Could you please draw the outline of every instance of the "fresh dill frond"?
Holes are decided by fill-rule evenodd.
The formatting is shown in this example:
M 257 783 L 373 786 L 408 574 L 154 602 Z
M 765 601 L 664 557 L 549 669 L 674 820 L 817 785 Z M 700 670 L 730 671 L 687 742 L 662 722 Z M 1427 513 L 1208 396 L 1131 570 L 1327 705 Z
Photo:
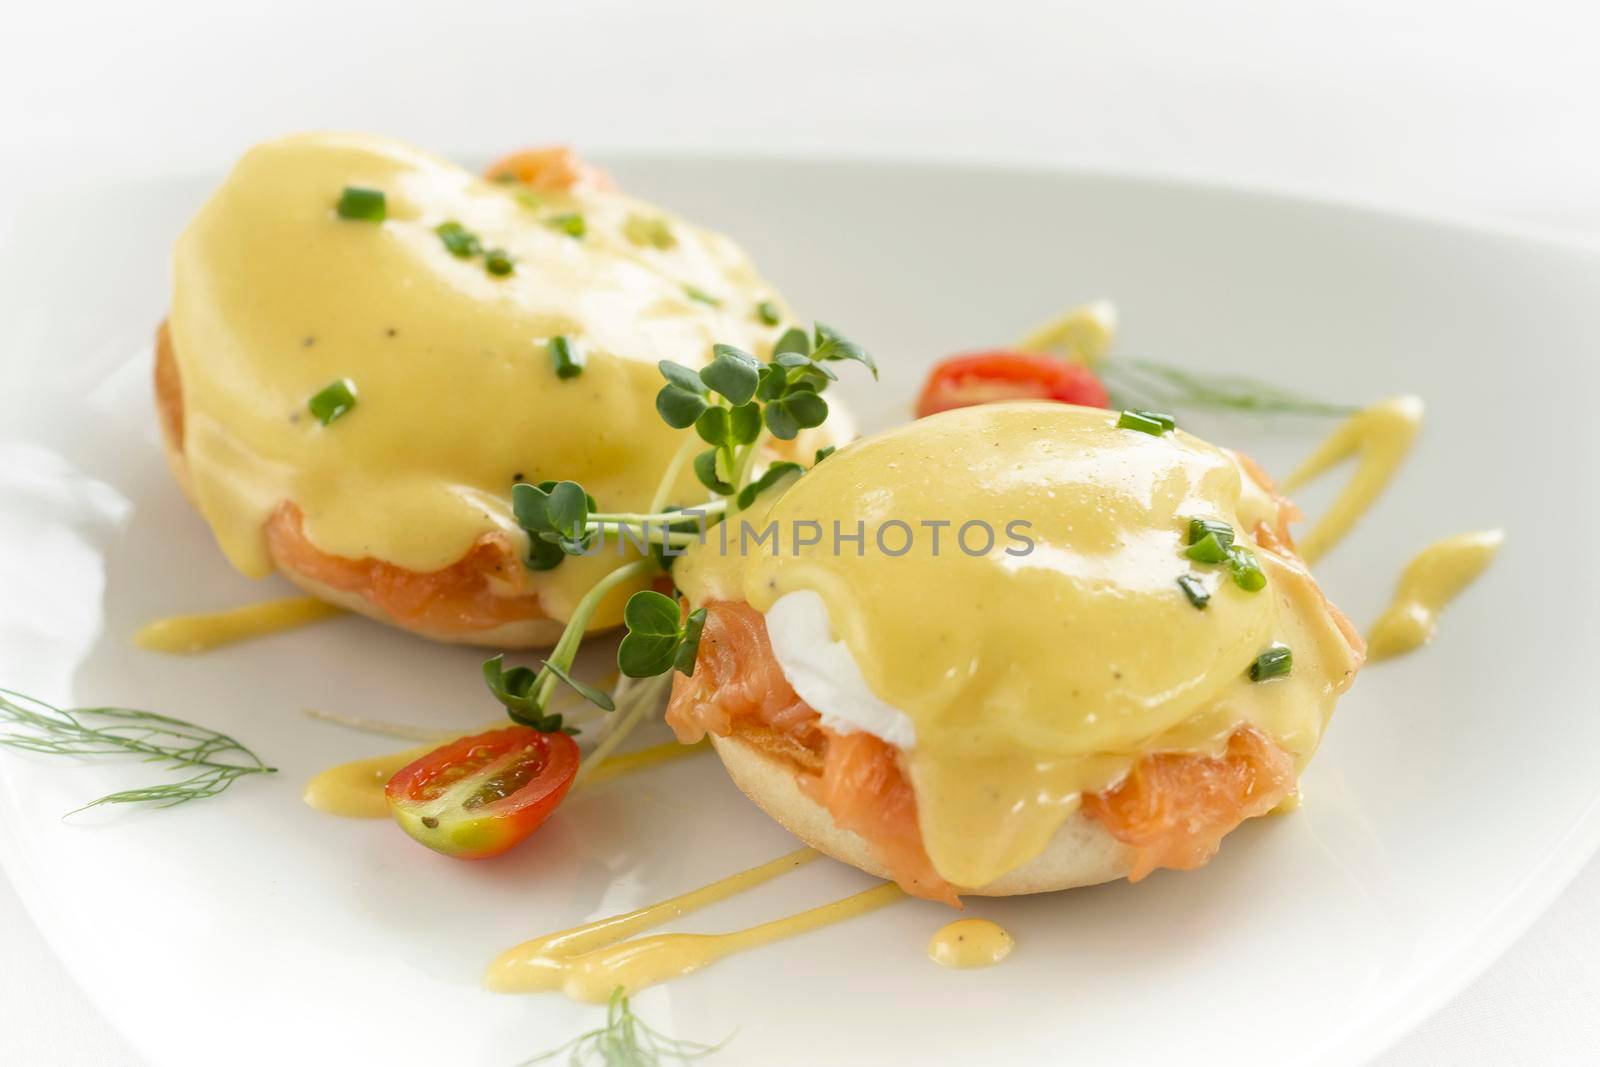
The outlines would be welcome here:
M 1205 409 L 1265 414 L 1342 416 L 1358 410 L 1352 406 L 1323 401 L 1245 376 L 1198 373 L 1145 359 L 1119 358 L 1103 362 L 1096 370 L 1111 388 L 1118 404 L 1124 406 Z
M 116 792 L 93 800 L 68 814 L 107 804 L 149 804 L 167 807 L 220 794 L 241 776 L 276 772 L 245 746 L 227 734 L 152 712 L 116 707 L 62 709 L 23 694 L 0 688 L 0 728 L 12 728 L 0 734 L 0 746 L 47 755 L 88 756 L 131 755 L 176 769 L 192 769 L 194 773 L 177 781 Z
M 646 1024 L 633 1013 L 623 988 L 618 986 L 609 999 L 605 1024 L 583 1034 L 564 1045 L 524 1061 L 519 1067 L 551 1062 L 565 1055 L 564 1062 L 572 1067 L 655 1067 L 670 1063 L 685 1064 L 712 1055 L 725 1046 L 732 1035 L 715 1045 L 669 1037 Z

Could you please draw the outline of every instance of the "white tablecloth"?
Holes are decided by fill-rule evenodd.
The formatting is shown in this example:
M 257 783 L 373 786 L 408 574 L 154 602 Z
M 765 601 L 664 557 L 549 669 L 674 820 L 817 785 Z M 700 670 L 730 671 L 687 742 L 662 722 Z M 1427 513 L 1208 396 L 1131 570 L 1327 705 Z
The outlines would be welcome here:
M 6 45 L 0 65 L 0 222 L 26 208 L 28 189 L 67 172 L 148 174 L 219 170 L 252 141 L 300 127 L 364 128 L 471 155 L 531 140 L 564 140 L 590 148 L 792 152 L 1034 162 L 1180 175 L 1424 211 L 1600 240 L 1600 77 L 1593 5 L 1532 0 L 1495 4 L 1463 0 L 1332 2 L 1129 0 L 1040 4 L 808 0 L 784 12 L 748 1 L 626 4 L 615 0 L 524 0 L 428 5 L 274 2 L 217 4 L 188 1 L 168 4 L 34 4 L 0 14 Z M 1488 974 L 1380 1061 L 1387 1066 L 1600 1063 L 1600 863 L 1592 863 L 1558 903 Z M 6 885 L 0 881 L 0 1064 L 38 1067 L 139 1063 L 64 973 Z

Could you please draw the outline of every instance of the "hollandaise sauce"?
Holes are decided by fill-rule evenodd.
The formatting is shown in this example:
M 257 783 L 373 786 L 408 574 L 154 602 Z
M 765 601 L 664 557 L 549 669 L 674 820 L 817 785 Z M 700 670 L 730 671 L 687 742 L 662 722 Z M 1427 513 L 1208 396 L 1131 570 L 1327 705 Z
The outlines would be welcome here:
M 663 902 L 528 941 L 507 951 L 492 963 L 484 979 L 490 989 L 505 992 L 529 992 L 559 989 L 574 1000 L 602 1002 L 619 986 L 628 994 L 662 980 L 694 972 L 730 954 L 763 945 L 869 912 L 904 897 L 904 892 L 890 882 L 790 916 L 726 934 L 671 934 L 634 938 L 636 934 L 755 887 L 816 859 L 816 851 L 806 848 Z
M 1420 398 L 1404 396 L 1378 403 L 1351 416 L 1314 450 L 1283 482 L 1283 492 L 1293 493 L 1345 459 L 1356 458 L 1356 470 L 1328 510 L 1297 542 L 1301 557 L 1312 564 L 1345 537 L 1358 520 L 1369 510 L 1406 458 L 1422 424 L 1424 409 Z
M 970 918 L 953 921 L 940 928 L 930 940 L 927 951 L 929 958 L 942 966 L 961 969 L 991 966 L 1007 958 L 1016 944 L 1010 933 L 990 920 Z
M 262 527 L 284 501 L 299 507 L 305 537 L 322 553 L 431 573 L 459 561 L 486 532 L 523 538 L 511 510 L 510 489 L 516 480 L 571 479 L 581 482 L 608 512 L 643 510 L 687 431 L 669 429 L 654 412 L 658 359 L 703 366 L 717 341 L 764 353 L 780 329 L 755 312 L 776 297 L 735 244 L 650 205 L 602 188 L 527 195 L 395 142 L 359 135 L 313 134 L 273 141 L 251 150 L 185 230 L 176 247 L 170 329 L 183 402 L 183 451 L 197 504 L 231 563 L 252 577 L 273 569 Z M 559 620 L 616 560 L 609 550 L 541 573 L 539 595 L 545 613 Z M 596 622 L 614 624 L 625 590 Z M 697 481 L 685 470 L 679 494 L 689 500 Z M 347 190 L 358 193 L 360 211 L 346 210 Z
M 133 636 L 134 644 L 146 650 L 177 654 L 200 653 L 230 644 L 292 629 L 342 614 L 342 609 L 311 597 L 289 597 L 218 612 L 177 616 L 154 620 L 138 630 Z
M 1489 530 L 1453 536 L 1428 546 L 1411 561 L 1402 574 L 1391 604 L 1373 625 L 1368 637 L 1368 655 L 1371 660 L 1382 660 L 1410 652 L 1425 645 L 1434 635 L 1440 615 L 1446 606 L 1479 576 L 1491 563 L 1504 541 L 1504 531 Z
M 321 772 L 309 781 L 303 792 L 303 800 L 309 806 L 326 814 L 354 818 L 381 818 L 390 815 L 384 787 L 400 769 L 464 733 L 394 753 L 345 763 Z M 583 784 L 594 785 L 709 751 L 708 744 L 681 745 L 674 741 L 603 759 Z M 482 728 L 488 731 L 506 725 L 500 721 Z
M 833 639 L 846 647 L 872 698 L 905 718 L 914 737 L 900 755 L 917 795 L 917 819 L 928 855 L 939 875 L 958 888 L 982 887 L 1040 854 L 1086 793 L 1106 789 L 1152 749 L 1219 754 L 1239 723 L 1253 724 L 1303 765 L 1315 750 L 1335 700 L 1353 678 L 1360 661 L 1301 562 L 1250 540 L 1253 531 L 1281 520 L 1279 503 L 1234 456 L 1180 431 L 1152 434 L 1118 427 L 1116 412 L 1031 402 L 950 411 L 842 448 L 749 520 L 777 524 L 777 550 L 722 552 L 714 541 L 679 560 L 673 577 L 693 602 L 740 598 L 765 615 L 791 593 L 820 600 Z M 1252 552 L 1265 584 L 1235 579 L 1226 561 L 1206 565 L 1190 554 L 1187 532 L 1193 519 L 1220 524 Z M 1266 649 L 1292 648 L 1293 667 L 1264 682 L 1248 673 Z M 856 533 L 860 523 L 863 549 L 799 536 L 818 526 Z M 1179 580 L 1188 578 L 1206 594 L 1201 607 Z M 998 534 L 991 544 L 982 529 L 960 531 L 974 521 Z M 805 700 L 807 683 L 789 678 Z

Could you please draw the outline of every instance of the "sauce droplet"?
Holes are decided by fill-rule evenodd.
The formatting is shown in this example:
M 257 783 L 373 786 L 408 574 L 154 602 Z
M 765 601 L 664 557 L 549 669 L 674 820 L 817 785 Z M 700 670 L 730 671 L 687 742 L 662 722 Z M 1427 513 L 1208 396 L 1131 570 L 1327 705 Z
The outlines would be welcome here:
M 929 943 L 928 950 L 929 958 L 942 966 L 961 969 L 992 966 L 1010 955 L 1015 943 L 1010 933 L 994 922 L 985 919 L 969 918 L 951 922 L 935 933 Z
M 1414 651 L 1432 639 L 1442 610 L 1484 571 L 1497 553 L 1504 540 L 1503 531 L 1491 530 L 1449 537 L 1427 547 L 1408 564 L 1399 581 L 1392 603 L 1373 625 L 1369 637 L 1369 660 L 1378 661 Z

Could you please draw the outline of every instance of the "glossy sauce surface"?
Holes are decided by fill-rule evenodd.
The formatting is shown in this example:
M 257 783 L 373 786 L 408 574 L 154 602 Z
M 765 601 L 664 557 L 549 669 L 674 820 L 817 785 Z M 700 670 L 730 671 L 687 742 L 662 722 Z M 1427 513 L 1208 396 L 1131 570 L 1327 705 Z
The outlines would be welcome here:
M 151 621 L 134 633 L 133 642 L 142 649 L 175 654 L 191 654 L 204 652 L 233 643 L 296 628 L 345 613 L 342 609 L 311 597 L 289 597 L 216 612 L 167 617 Z
M 248 153 L 183 233 L 176 250 L 170 323 L 182 384 L 186 456 L 198 504 L 229 560 L 247 575 L 269 572 L 263 522 L 285 499 L 300 505 L 307 537 L 322 552 L 352 559 L 373 558 L 415 571 L 434 571 L 460 559 L 480 535 L 501 529 L 521 541 L 509 507 L 513 480 L 577 479 L 608 512 L 642 510 L 686 432 L 668 429 L 653 411 L 661 358 L 700 366 L 716 341 L 765 352 L 778 329 L 758 322 L 754 306 L 774 295 L 733 243 L 620 193 L 589 189 L 530 196 L 395 142 L 357 135 L 313 134 L 269 142 Z M 612 550 L 590 559 L 571 559 L 539 578 L 544 611 L 558 619 L 616 558 Z M 506 249 L 516 266 L 507 278 L 489 275 L 482 258 L 452 256 L 434 229 L 446 220 L 460 222 L 488 248 Z M 388 218 L 381 223 L 340 219 L 333 209 L 344 187 L 355 185 L 384 191 Z M 341 377 L 354 382 L 356 405 L 325 427 L 307 411 L 308 398 Z M 559 380 L 552 366 L 548 342 L 565 335 L 586 357 L 581 375 Z M 659 221 L 671 244 L 640 240 L 632 218 Z M 581 214 L 587 233 L 577 239 L 550 224 L 551 218 Z M 691 287 L 722 302 L 716 307 L 688 295 Z
M 1157 437 L 1116 427 L 1117 413 L 1052 404 L 999 404 L 950 412 L 844 447 L 772 503 L 764 516 L 779 524 L 778 555 L 695 550 L 674 575 L 693 601 L 738 596 L 763 612 L 785 593 L 808 588 L 824 598 L 835 637 L 847 644 L 873 693 L 911 717 L 917 745 L 905 754 L 927 851 L 939 873 L 957 886 L 981 886 L 1039 854 L 1085 792 L 1104 788 L 1151 749 L 1217 752 L 1237 724 L 1254 723 L 1303 764 L 1316 748 L 1328 715 L 1360 662 L 1303 565 L 1262 547 L 1254 550 L 1269 583 L 1259 594 L 1236 587 L 1224 568 L 1196 566 L 1183 557 L 1189 518 L 1227 521 L 1242 536 L 1277 517 L 1278 506 L 1230 454 L 1180 432 Z M 863 522 L 869 548 L 834 555 L 831 543 L 791 551 L 798 523 L 837 521 L 849 532 Z M 1290 676 L 1259 685 L 1245 677 L 1251 661 L 1274 640 L 1291 645 L 1296 663 Z M 986 520 L 1000 536 L 993 550 L 974 557 L 958 548 L 957 529 L 968 520 Z M 875 551 L 874 531 L 897 519 L 921 532 L 903 556 Z M 1006 554 L 1005 526 L 1026 519 L 1035 547 L 1027 555 Z M 1190 571 L 1200 575 L 1212 593 L 1206 610 L 1196 610 L 1176 583 Z M 922 522 L 949 521 L 937 554 Z
M 1370 659 L 1386 659 L 1416 650 L 1432 639 L 1444 608 L 1473 582 L 1491 563 L 1504 542 L 1504 531 L 1491 530 L 1463 534 L 1441 540 L 1427 547 L 1412 560 L 1401 575 L 1391 604 L 1372 626 L 1368 638 Z
M 929 958 L 943 967 L 966 969 L 990 966 L 1000 962 L 1010 955 L 1016 943 L 1009 932 L 999 925 L 987 919 L 969 918 L 954 921 L 945 925 L 932 936 L 927 949 Z

